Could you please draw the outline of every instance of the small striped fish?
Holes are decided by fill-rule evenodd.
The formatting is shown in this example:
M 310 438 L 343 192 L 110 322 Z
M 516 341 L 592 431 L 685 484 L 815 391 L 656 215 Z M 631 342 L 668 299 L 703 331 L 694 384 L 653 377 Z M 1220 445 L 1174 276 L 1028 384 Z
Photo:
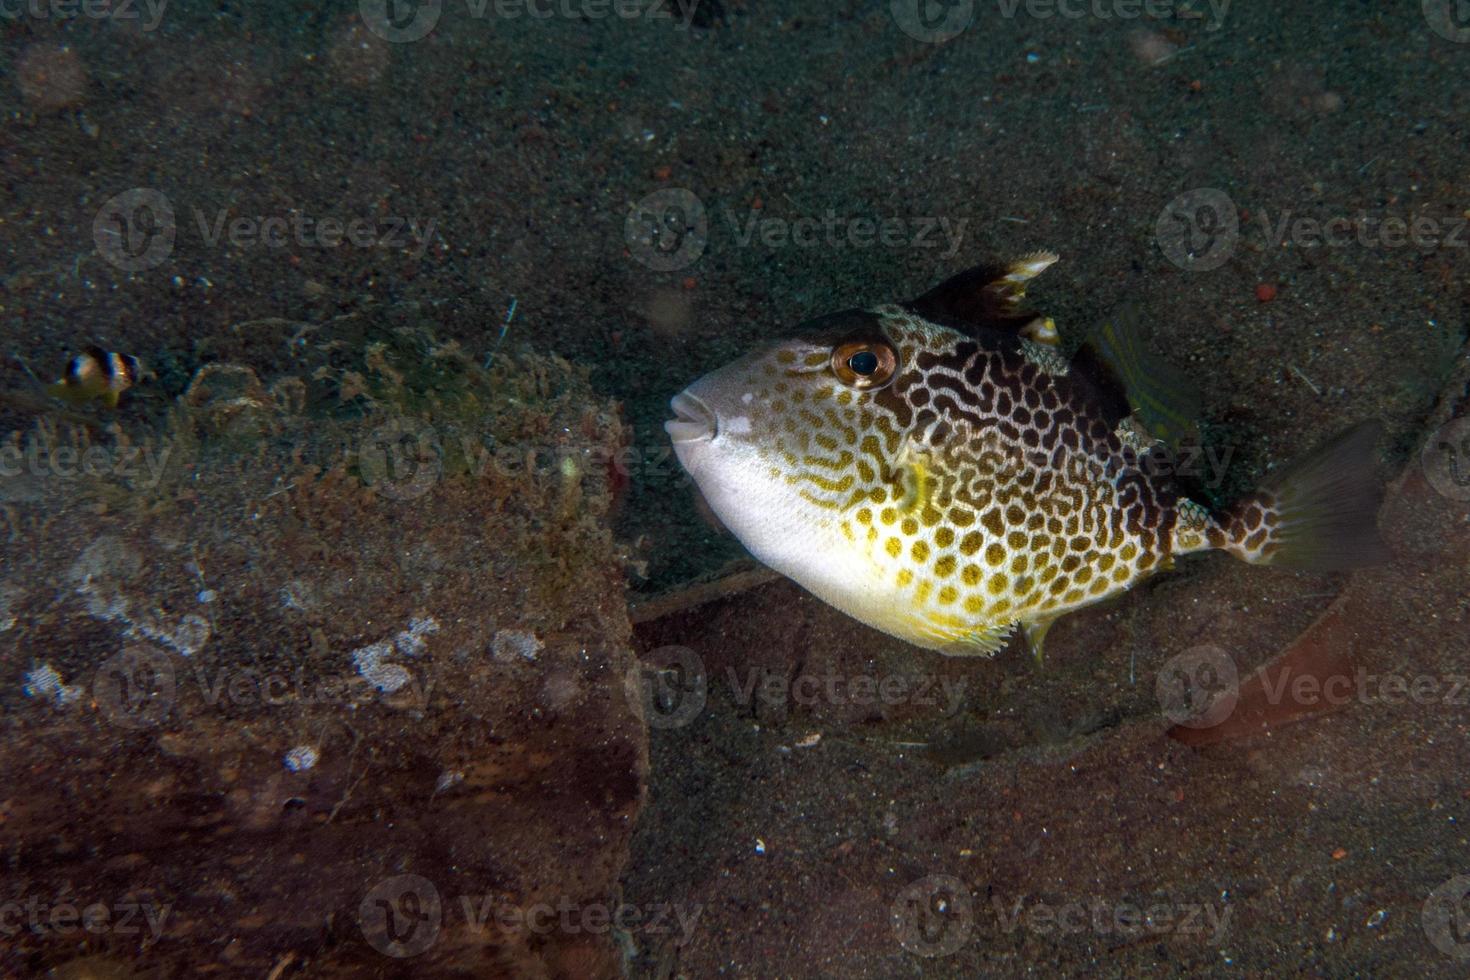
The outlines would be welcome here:
M 678 457 L 720 519 L 757 558 L 858 620 L 921 647 L 952 654 L 993 654 L 1019 626 L 1038 658 L 1047 629 L 1061 615 L 1118 594 L 1189 553 L 1219 548 L 1250 563 L 1338 569 L 1378 558 L 1371 462 L 1377 424 L 1361 425 L 1271 477 L 1262 488 L 1219 514 L 1182 495 L 1157 461 L 1192 428 L 1175 376 L 1147 360 L 1139 342 L 1121 330 L 1105 326 L 1070 360 L 1062 355 L 1054 322 L 1022 308 L 1026 283 L 1057 259 L 1040 252 L 1009 265 L 978 267 L 955 277 L 910 303 L 836 313 L 798 327 L 795 337 L 738 360 L 696 381 L 671 401 L 676 418 L 665 424 Z
M 77 404 L 83 404 L 100 398 L 110 409 L 116 407 L 122 394 L 139 380 L 141 365 L 137 358 L 131 355 L 107 351 L 93 345 L 69 360 L 64 376 L 46 389 L 49 395 Z

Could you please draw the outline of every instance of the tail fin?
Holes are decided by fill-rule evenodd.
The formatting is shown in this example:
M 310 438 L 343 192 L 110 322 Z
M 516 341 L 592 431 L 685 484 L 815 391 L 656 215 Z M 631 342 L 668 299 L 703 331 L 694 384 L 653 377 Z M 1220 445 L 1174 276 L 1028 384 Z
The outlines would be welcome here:
M 1219 546 L 1246 562 L 1327 571 L 1353 568 L 1386 560 L 1388 552 L 1378 536 L 1375 523 L 1381 492 L 1374 478 L 1375 447 L 1383 428 L 1377 420 L 1357 425 L 1271 475 L 1258 490 L 1230 507 L 1220 521 L 1222 536 Z

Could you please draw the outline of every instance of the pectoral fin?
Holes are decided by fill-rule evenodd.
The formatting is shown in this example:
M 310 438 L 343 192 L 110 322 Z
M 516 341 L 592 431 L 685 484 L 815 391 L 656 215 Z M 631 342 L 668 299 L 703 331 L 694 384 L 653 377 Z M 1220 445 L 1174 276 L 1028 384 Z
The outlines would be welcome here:
M 905 514 L 920 513 L 929 506 L 933 494 L 935 481 L 931 466 L 931 458 L 928 452 L 915 446 L 915 441 L 911 438 L 906 440 L 897 458 L 897 476 L 902 492 L 899 508 Z
M 1147 350 L 1130 318 L 1134 315 L 1125 311 L 1115 321 L 1102 324 L 1088 338 L 1076 361 L 1098 372 L 1119 389 L 1142 426 L 1153 436 L 1175 446 L 1197 436 L 1197 420 L 1201 406 L 1197 390 L 1183 374 Z

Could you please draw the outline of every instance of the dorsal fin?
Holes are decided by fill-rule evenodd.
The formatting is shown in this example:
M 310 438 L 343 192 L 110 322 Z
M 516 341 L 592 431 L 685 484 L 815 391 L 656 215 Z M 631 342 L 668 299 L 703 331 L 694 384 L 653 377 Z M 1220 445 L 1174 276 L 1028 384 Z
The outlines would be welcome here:
M 1054 252 L 1038 251 L 1010 263 L 988 263 L 971 268 L 948 279 L 908 304 L 913 312 L 931 321 L 958 328 L 969 326 L 1016 332 L 1036 319 L 1036 314 L 1023 308 L 1023 303 L 1027 282 L 1059 259 Z

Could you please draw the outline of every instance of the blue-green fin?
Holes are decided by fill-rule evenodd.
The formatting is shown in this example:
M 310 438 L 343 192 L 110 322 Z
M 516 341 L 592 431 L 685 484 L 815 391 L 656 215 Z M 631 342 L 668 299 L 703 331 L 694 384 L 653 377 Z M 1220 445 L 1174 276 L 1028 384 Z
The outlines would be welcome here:
M 1144 344 L 1131 316 L 1126 314 L 1103 323 L 1090 334 L 1086 344 L 1123 394 L 1136 417 L 1150 435 L 1176 447 L 1187 442 L 1198 440 L 1198 420 L 1201 405 L 1197 390 L 1183 373 L 1149 351 Z

